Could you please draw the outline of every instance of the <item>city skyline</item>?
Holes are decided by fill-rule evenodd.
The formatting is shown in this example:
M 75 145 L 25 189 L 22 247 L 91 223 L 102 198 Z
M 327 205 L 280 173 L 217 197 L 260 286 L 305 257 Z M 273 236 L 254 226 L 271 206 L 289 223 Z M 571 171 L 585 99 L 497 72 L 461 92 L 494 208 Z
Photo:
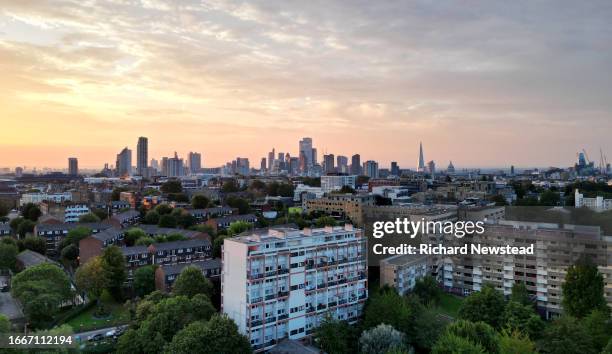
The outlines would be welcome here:
M 386 167 L 393 160 L 408 168 L 415 168 L 414 145 L 423 140 L 426 158 L 444 166 L 452 159 L 458 167 L 539 166 L 568 166 L 583 148 L 595 155 L 601 147 L 608 156 L 612 154 L 608 135 L 612 128 L 612 84 L 601 74 L 612 70 L 611 22 L 612 6 L 605 2 L 532 2 L 452 4 L 417 2 L 405 3 L 335 2 L 284 4 L 220 1 L 167 4 L 157 1 L 144 1 L 139 4 L 3 1 L 0 13 L 0 66 L 5 74 L 0 80 L 0 114 L 4 123 L 0 135 L 0 165 L 62 167 L 77 150 L 80 167 L 90 168 L 113 162 L 117 150 L 126 145 L 136 152 L 134 134 L 151 138 L 150 156 L 170 156 L 175 149 L 183 157 L 191 150 L 203 153 L 206 166 L 218 166 L 241 155 L 257 162 L 272 146 L 296 153 L 295 140 L 312 135 L 320 152 L 347 155 L 357 153 Z

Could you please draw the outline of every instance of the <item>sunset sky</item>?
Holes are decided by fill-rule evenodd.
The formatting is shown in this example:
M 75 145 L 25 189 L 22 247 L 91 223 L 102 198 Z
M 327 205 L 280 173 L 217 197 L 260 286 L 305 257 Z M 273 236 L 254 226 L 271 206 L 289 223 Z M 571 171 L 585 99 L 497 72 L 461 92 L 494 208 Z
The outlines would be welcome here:
M 115 156 L 125 145 L 135 151 L 138 136 L 149 136 L 149 157 L 170 156 L 175 150 L 184 157 L 188 151 L 202 152 L 204 167 L 215 167 L 238 156 L 247 157 L 255 167 L 271 148 L 297 156 L 299 138 L 310 135 L 319 151 L 345 155 L 357 153 L 386 167 L 394 159 L 404 168 L 415 168 L 419 141 L 423 141 L 426 161 L 432 159 L 443 168 L 451 159 L 457 168 L 480 166 L 569 166 L 583 147 L 598 161 L 600 146 L 612 161 L 612 1 L 278 1 L 272 2 L 120 0 L 106 1 L 0 0 L 0 166 L 35 166 L 66 167 L 68 156 L 78 156 L 81 167 L 101 167 L 104 162 L 114 164 Z

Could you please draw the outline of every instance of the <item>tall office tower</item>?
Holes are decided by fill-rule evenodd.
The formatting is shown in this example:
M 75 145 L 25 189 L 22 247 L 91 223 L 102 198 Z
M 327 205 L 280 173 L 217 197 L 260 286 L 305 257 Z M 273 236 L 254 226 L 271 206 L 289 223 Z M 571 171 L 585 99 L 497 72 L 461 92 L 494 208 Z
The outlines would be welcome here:
M 337 172 L 344 173 L 348 173 L 348 159 L 346 156 L 338 155 L 336 159 L 337 160 L 336 169 L 337 167 Z
M 378 165 L 377 161 L 369 160 L 363 163 L 363 171 L 364 175 L 369 177 L 372 178 L 378 178 Z
M 300 155 L 303 153 L 305 161 L 305 166 L 308 168 L 312 167 L 314 163 L 313 160 L 313 154 L 312 139 L 308 137 L 304 137 L 303 139 L 299 141 L 299 151 Z
M 167 160 L 166 161 L 167 177 L 179 177 L 184 176 L 184 166 L 183 159 L 179 158 L 176 152 L 175 151 L 174 156 L 175 157 L 169 158 L 163 158 Z
M 447 169 L 447 173 L 451 174 L 455 173 L 455 168 L 452 162 L 453 161 L 450 161 Z
M 435 173 L 435 162 L 432 160 L 428 162 L 427 165 L 428 172 L 433 176 Z
M 513 176 L 515 175 L 515 169 L 514 165 L 511 165 L 510 171 L 510 175 Z
M 150 164 L 151 168 L 157 171 L 159 171 L 159 164 L 158 160 L 154 159 L 151 159 Z
M 323 166 L 325 173 L 331 173 L 335 172 L 334 161 L 334 156 L 333 154 L 323 155 L 323 162 L 324 166 Z
M 201 160 L 201 154 L 199 153 L 193 152 L 189 152 L 188 157 L 189 169 L 192 174 L 194 174 L 200 171 L 202 167 Z
M 285 155 L 283 152 L 279 152 L 278 155 L 277 162 L 278 160 L 278 170 L 280 171 L 285 169 Z
M 288 170 L 289 174 L 294 175 L 298 174 L 299 170 L 299 165 L 300 163 L 299 158 L 295 157 L 291 157 L 288 166 Z
M 116 164 L 116 169 L 118 177 L 130 176 L 132 173 L 132 151 L 126 147 L 117 155 Z
M 139 137 L 137 145 L 137 174 L 144 177 L 147 173 L 148 153 L 148 138 L 144 137 Z
M 304 174 L 308 172 L 309 171 L 307 159 L 305 154 L 304 151 L 300 151 L 299 158 L 299 168 L 300 172 Z
M 361 170 L 360 154 L 356 154 L 352 156 L 351 161 L 351 166 L 350 173 L 353 175 L 361 175 L 362 171 Z
M 74 157 L 70 157 L 68 160 L 68 174 L 71 175 L 75 176 L 78 175 L 78 159 Z
M 15 170 L 15 177 L 19 178 L 23 176 L 23 168 L 21 167 L 16 167 Z
M 396 161 L 392 161 L 391 164 L 391 171 L 390 171 L 392 175 L 400 177 L 400 169 Z
M 425 166 L 423 150 L 422 143 L 420 143 L 419 152 L 419 156 L 417 172 L 426 172 L 426 168 Z
M 246 176 L 249 174 L 250 167 L 249 160 L 248 158 L 242 158 L 238 157 L 236 160 L 236 173 Z
M 261 160 L 260 167 L 260 171 L 263 172 L 267 169 L 267 164 L 266 160 L 267 161 L 265 157 L 264 156 Z
M 275 158 L 275 149 L 273 148 L 271 152 L 268 153 L 268 171 L 271 172 L 272 170 Z
M 247 336 L 256 353 L 267 351 L 282 339 L 298 340 L 311 337 L 317 327 L 326 316 L 353 324 L 359 319 L 368 296 L 367 283 L 367 239 L 361 230 L 348 225 L 342 227 L 330 227 L 315 229 L 270 228 L 267 232 L 224 239 L 222 255 L 222 311 L 237 324 L 240 332 Z
M 316 148 L 312 148 L 312 164 L 313 166 L 318 164 L 317 154 L 317 150 Z

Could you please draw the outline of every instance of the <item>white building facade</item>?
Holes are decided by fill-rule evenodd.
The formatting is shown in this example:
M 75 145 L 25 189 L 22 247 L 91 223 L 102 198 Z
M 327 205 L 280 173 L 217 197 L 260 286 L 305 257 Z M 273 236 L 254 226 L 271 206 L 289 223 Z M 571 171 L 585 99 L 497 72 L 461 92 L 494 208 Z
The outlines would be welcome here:
M 223 249 L 222 296 L 222 311 L 235 321 L 241 333 L 245 334 L 256 352 L 268 350 L 283 338 L 302 339 L 310 335 L 326 315 L 353 323 L 361 316 L 364 304 L 368 296 L 367 285 L 367 240 L 362 230 L 347 225 L 343 227 L 329 227 L 318 229 L 271 229 L 264 235 L 255 234 L 225 239 Z

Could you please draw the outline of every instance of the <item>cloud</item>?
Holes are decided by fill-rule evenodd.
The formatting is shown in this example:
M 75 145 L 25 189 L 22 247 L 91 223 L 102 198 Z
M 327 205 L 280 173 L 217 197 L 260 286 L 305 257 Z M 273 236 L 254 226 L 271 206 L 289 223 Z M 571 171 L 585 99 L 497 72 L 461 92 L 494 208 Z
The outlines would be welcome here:
M 5 74 L 0 80 L 0 88 L 10 96 L 14 116 L 21 114 L 35 121 L 32 105 L 43 104 L 49 108 L 47 120 L 56 117 L 55 136 L 62 136 L 65 124 L 81 124 L 86 132 L 94 123 L 117 124 L 149 122 L 165 128 L 150 129 L 153 136 L 191 124 L 202 129 L 189 129 L 168 143 L 183 145 L 185 140 L 197 141 L 203 130 L 222 136 L 238 129 L 246 140 L 230 153 L 237 154 L 246 145 L 257 144 L 256 134 L 267 129 L 285 135 L 267 134 L 279 145 L 299 138 L 301 134 L 321 135 L 321 143 L 332 149 L 347 149 L 346 135 L 367 137 L 368 144 L 355 146 L 384 161 L 395 159 L 393 151 L 381 151 L 381 142 L 408 136 L 436 142 L 432 157 L 447 160 L 451 153 L 458 162 L 490 165 L 517 159 L 527 164 L 568 163 L 584 139 L 595 148 L 610 141 L 605 132 L 611 129 L 612 83 L 608 78 L 612 63 L 612 6 L 608 1 L 578 2 L 573 1 L 509 2 L 468 1 L 464 3 L 419 1 L 408 2 L 334 1 L 284 2 L 252 1 L 184 1 L 170 3 L 156 0 L 95 2 L 67 1 L 0 0 L 0 66 Z M 460 132 L 466 137 L 492 135 L 504 138 L 490 141 L 500 147 L 475 153 L 483 145 L 466 141 L 458 147 L 445 140 Z M 560 140 L 548 134 L 551 130 L 579 146 L 564 146 L 549 155 L 550 161 L 537 160 L 526 151 L 537 149 L 539 144 L 558 145 Z M 93 118 L 80 123 L 62 121 L 66 112 Z M 249 148 L 254 160 L 266 151 Z M 213 156 L 214 163 L 220 163 L 233 156 Z M 214 150 L 212 143 L 204 142 L 200 149 Z M 126 140 L 131 132 L 120 132 Z M 85 137 L 78 143 L 90 143 Z M 407 164 L 415 159 L 404 157 Z

